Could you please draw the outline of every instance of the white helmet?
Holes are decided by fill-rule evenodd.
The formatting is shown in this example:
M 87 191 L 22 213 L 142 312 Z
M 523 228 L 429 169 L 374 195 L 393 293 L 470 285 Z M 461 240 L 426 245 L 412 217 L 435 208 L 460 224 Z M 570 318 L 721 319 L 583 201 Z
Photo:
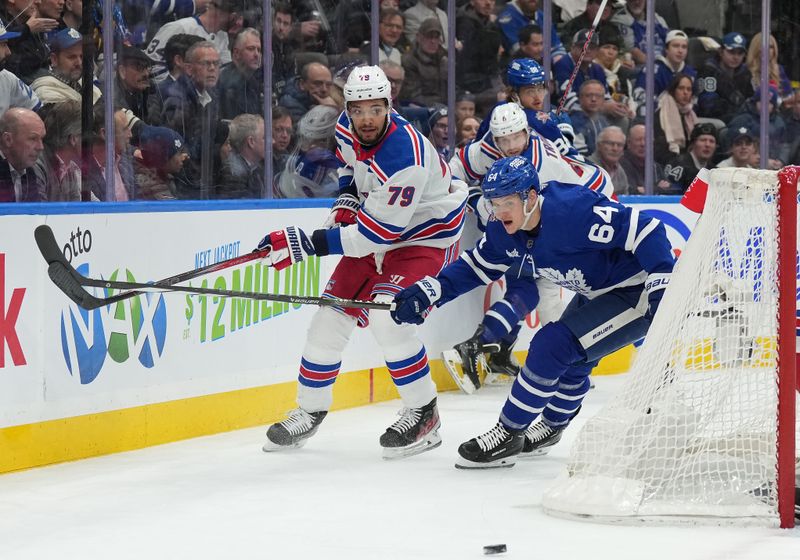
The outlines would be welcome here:
M 527 117 L 523 109 L 515 103 L 507 103 L 502 105 L 497 106 L 492 113 L 490 121 L 490 130 L 494 138 L 506 136 L 521 131 L 528 131 L 528 125 Z
M 346 103 L 356 101 L 378 99 L 385 99 L 391 108 L 391 85 L 384 72 L 379 66 L 363 66 L 356 68 L 351 72 L 343 89 L 344 98 Z
M 315 140 L 332 139 L 334 134 L 335 127 L 340 113 L 336 108 L 324 105 L 315 105 L 302 117 L 298 123 L 297 128 L 298 137 L 307 140 Z

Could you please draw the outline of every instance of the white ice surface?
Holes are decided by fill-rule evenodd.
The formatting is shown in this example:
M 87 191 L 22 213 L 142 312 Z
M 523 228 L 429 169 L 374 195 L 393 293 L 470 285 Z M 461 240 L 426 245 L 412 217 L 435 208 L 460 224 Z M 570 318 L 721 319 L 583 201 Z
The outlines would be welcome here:
M 800 531 L 759 528 L 613 526 L 562 520 L 544 515 L 539 506 L 543 488 L 560 472 L 579 424 L 595 412 L 622 379 L 598 378 L 581 413 L 558 446 L 546 457 L 519 463 L 513 468 L 484 471 L 454 470 L 457 445 L 494 425 L 507 388 L 485 388 L 471 396 L 451 392 L 440 395 L 443 446 L 422 455 L 398 461 L 382 461 L 377 438 L 394 419 L 399 400 L 330 414 L 306 448 L 286 453 L 262 453 L 264 428 L 249 429 L 110 456 L 0 476 L 0 560 L 89 559 L 342 559 L 464 560 L 483 558 L 483 545 L 505 543 L 509 552 L 496 558 L 571 560 L 635 559 L 639 560 L 800 559 Z

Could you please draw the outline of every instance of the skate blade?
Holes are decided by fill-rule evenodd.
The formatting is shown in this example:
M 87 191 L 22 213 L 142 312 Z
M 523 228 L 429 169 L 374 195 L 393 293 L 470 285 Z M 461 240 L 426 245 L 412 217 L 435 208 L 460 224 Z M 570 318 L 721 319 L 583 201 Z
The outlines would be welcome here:
M 489 372 L 486 376 L 484 384 L 492 386 L 507 385 L 513 384 L 515 377 L 506 374 Z
M 430 433 L 422 440 L 408 446 L 395 448 L 383 448 L 382 458 L 385 460 L 395 460 L 413 456 L 435 449 L 441 445 L 442 439 L 437 430 Z
M 517 457 L 522 460 L 528 460 L 547 455 L 553 446 L 548 446 L 548 447 L 540 449 L 535 450 L 530 452 L 521 452 Z
M 283 445 L 277 444 L 268 439 L 266 443 L 262 447 L 262 451 L 266 452 L 287 451 L 301 448 L 307 443 L 307 438 L 289 445 Z
M 474 470 L 482 470 L 500 468 L 512 468 L 516 463 L 517 456 L 516 455 L 488 462 L 474 462 L 459 456 L 455 464 L 455 469 Z
M 477 390 L 472 381 L 463 372 L 462 366 L 463 364 L 459 353 L 453 349 L 442 351 L 442 359 L 445 367 L 459 388 L 466 394 L 472 394 Z

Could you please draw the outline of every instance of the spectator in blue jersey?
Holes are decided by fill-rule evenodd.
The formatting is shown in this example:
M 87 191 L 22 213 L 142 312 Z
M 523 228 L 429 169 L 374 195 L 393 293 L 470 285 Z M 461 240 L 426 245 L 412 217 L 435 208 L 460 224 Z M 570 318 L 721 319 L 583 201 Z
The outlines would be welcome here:
M 596 141 L 600 131 L 611 124 L 602 112 L 605 95 L 604 85 L 597 80 L 587 80 L 581 85 L 578 95 L 578 103 L 569 114 L 574 132 L 574 147 L 581 155 L 588 156 L 596 151 Z
M 695 91 L 697 95 L 697 112 L 699 116 L 719 119 L 726 123 L 739 111 L 744 102 L 753 95 L 752 77 L 745 61 L 747 42 L 742 33 L 730 32 L 723 37 L 721 46 L 715 56 L 708 59 L 702 67 L 698 69 L 695 85 Z
M 499 83 L 499 55 L 502 39 L 502 34 L 495 20 L 494 10 L 495 0 L 470 0 L 470 3 L 462 7 L 458 12 L 456 20 L 456 36 L 463 46 L 456 56 L 456 78 L 458 87 L 473 92 L 476 96 L 479 105 L 485 105 L 495 100 L 495 88 Z
M 654 116 L 654 154 L 655 160 L 664 165 L 676 156 L 686 152 L 689 146 L 691 134 L 698 119 L 693 109 L 692 98 L 692 81 L 690 77 L 682 73 L 676 73 L 666 91 L 659 96 L 658 103 Z
M 648 42 L 646 38 L 646 0 L 628 0 L 623 8 L 613 15 L 610 21 L 618 26 L 622 34 L 624 42 L 624 51 L 630 53 L 634 62 L 637 66 L 645 64 L 648 48 Z M 652 42 L 655 57 L 663 54 L 664 48 L 669 27 L 663 17 L 655 13 L 655 38 Z
M 553 75 L 557 85 L 557 93 L 559 97 L 568 95 L 563 109 L 569 112 L 577 101 L 576 94 L 580 89 L 581 85 L 587 80 L 596 80 L 603 86 L 604 94 L 608 93 L 605 72 L 600 64 L 594 62 L 599 46 L 599 38 L 598 34 L 593 34 L 590 40 L 580 67 L 571 86 L 570 92 L 565 91 L 584 46 L 587 41 L 588 33 L 586 28 L 576 33 L 573 38 L 569 53 L 553 64 Z
M 671 30 L 667 35 L 665 47 L 663 56 L 658 56 L 655 62 L 654 77 L 654 87 L 653 96 L 656 97 L 666 90 L 674 75 L 679 72 L 688 75 L 693 81 L 696 76 L 696 70 L 685 62 L 688 52 L 688 36 L 681 30 Z M 636 101 L 642 111 L 646 96 L 645 89 L 646 76 L 644 67 L 636 78 L 635 95 Z
M 671 186 L 664 189 L 656 188 L 656 194 L 677 195 L 682 195 L 687 189 L 700 170 L 711 165 L 711 160 L 718 146 L 718 132 L 714 125 L 708 122 L 696 124 L 691 133 L 688 151 L 673 158 L 665 167 L 665 175 Z
M 788 148 L 790 140 L 787 136 L 787 130 L 785 121 L 777 109 L 779 98 L 778 89 L 770 85 L 768 102 L 769 106 L 768 135 L 768 161 L 765 166 L 768 169 L 776 170 L 782 168 L 789 159 Z M 762 103 L 761 94 L 761 88 L 755 90 L 753 95 L 743 106 L 740 111 L 728 124 L 724 145 L 728 149 L 731 145 L 731 139 L 729 135 L 735 134 L 738 129 L 743 127 L 753 131 L 755 137 L 760 137 L 760 115 Z
M 544 25 L 544 13 L 538 9 L 538 0 L 511 0 L 498 15 L 498 23 L 503 33 L 503 46 L 506 52 L 512 53 L 519 49 L 519 30 L 527 25 L 536 24 L 542 29 Z M 554 62 L 567 54 L 558 35 L 555 25 L 553 23 L 551 38 L 551 55 Z
M 261 36 L 255 28 L 245 28 L 238 33 L 234 39 L 231 52 L 232 62 L 224 66 L 220 72 L 218 87 L 220 102 L 220 116 L 225 119 L 232 119 L 241 114 L 260 114 L 263 110 L 263 75 L 260 71 L 262 61 L 261 44 Z

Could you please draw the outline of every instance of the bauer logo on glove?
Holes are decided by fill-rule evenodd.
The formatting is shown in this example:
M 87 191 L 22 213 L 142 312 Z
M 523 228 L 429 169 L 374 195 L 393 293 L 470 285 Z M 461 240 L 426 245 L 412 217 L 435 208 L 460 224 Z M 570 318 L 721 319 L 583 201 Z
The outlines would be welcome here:
M 306 233 L 293 225 L 282 230 L 272 232 L 266 236 L 258 243 L 257 250 L 270 249 L 269 253 L 264 257 L 268 265 L 280 270 L 304 260 L 308 256 L 316 254 L 314 248 Z

